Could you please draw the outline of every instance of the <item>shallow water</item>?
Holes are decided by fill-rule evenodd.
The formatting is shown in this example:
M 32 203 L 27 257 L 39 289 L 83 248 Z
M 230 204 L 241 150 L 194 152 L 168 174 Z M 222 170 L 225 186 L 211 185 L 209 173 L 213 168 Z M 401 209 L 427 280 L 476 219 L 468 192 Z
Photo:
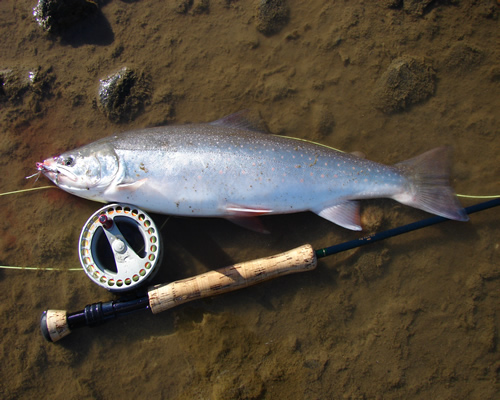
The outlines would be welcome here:
M 497 209 L 476 213 L 468 223 L 450 222 L 320 260 L 315 271 L 285 277 L 245 290 L 187 304 L 158 315 L 142 312 L 93 328 L 82 328 L 55 345 L 45 342 L 39 331 L 39 316 L 44 309 L 79 310 L 88 303 L 111 300 L 113 296 L 90 282 L 83 272 L 66 271 L 78 266 L 77 239 L 84 222 L 100 205 L 54 189 L 1 198 L 0 264 L 61 268 L 61 272 L 0 270 L 2 332 L 0 393 L 3 398 L 126 398 L 149 397 L 182 399 L 447 398 L 496 398 L 499 391 L 499 222 Z M 454 147 L 453 184 L 459 194 L 498 194 L 499 27 L 497 2 L 463 1 L 456 5 L 434 4 L 421 17 L 410 14 L 409 8 L 389 9 L 381 2 L 290 1 L 290 21 L 280 33 L 266 38 L 256 30 L 256 2 L 211 0 L 209 13 L 180 15 L 174 11 L 176 2 L 110 1 L 102 7 L 102 15 L 61 38 L 46 36 L 31 18 L 32 1 L 0 1 L 0 69 L 18 67 L 29 70 L 40 66 L 48 84 L 24 95 L 21 103 L 1 102 L 1 192 L 34 186 L 23 178 L 34 173 L 35 162 L 114 132 L 161 124 L 209 121 L 246 108 L 258 111 L 272 133 L 315 140 L 348 151 L 362 151 L 371 159 L 390 165 L 445 143 Z M 248 232 L 223 220 L 170 218 L 163 229 L 166 259 L 154 282 L 171 282 L 228 264 L 274 254 L 309 242 L 317 249 L 364 235 L 338 227 L 310 213 L 264 218 L 270 236 Z M 402 112 L 386 115 L 374 107 L 373 94 L 377 81 L 394 58 L 405 55 L 423 58 L 436 70 L 437 86 L 431 98 Z M 145 73 L 150 81 L 150 100 L 141 115 L 127 124 L 112 124 L 94 105 L 99 80 L 127 65 Z M 364 201 L 363 216 L 368 228 L 383 230 L 427 217 L 426 213 L 386 200 Z M 36 186 L 49 183 L 42 177 Z M 465 47 L 474 51 L 459 53 Z

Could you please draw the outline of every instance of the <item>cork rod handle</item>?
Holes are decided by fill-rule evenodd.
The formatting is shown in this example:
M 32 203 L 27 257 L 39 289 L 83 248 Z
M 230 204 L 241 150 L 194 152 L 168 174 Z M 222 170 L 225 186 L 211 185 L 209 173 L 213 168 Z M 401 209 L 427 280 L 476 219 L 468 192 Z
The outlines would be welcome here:
M 167 310 L 177 305 L 197 299 L 216 295 L 246 287 L 281 276 L 314 269 L 318 263 L 312 246 L 307 244 L 292 250 L 276 255 L 251 261 L 240 263 L 215 270 L 193 277 L 154 287 L 148 291 L 149 303 L 151 309 L 154 314 Z

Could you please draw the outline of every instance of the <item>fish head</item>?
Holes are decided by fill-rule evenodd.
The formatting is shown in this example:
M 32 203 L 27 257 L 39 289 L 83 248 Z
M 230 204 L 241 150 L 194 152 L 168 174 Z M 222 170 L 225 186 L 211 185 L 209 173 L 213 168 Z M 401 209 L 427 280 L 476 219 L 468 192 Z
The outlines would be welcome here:
M 81 197 L 89 198 L 93 198 L 97 197 L 108 188 L 118 173 L 119 167 L 119 159 L 111 145 L 94 143 L 93 144 L 60 154 L 62 155 L 52 157 L 36 164 L 37 168 L 41 172 L 55 184 L 63 190 Z

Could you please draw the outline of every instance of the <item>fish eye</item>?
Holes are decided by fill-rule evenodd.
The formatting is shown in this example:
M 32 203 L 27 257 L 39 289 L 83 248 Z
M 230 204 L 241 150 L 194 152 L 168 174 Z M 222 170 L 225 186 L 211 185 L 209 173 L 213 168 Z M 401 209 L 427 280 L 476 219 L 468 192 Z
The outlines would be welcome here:
M 75 160 L 72 156 L 68 157 L 62 160 L 62 165 L 66 166 L 70 166 L 74 165 Z

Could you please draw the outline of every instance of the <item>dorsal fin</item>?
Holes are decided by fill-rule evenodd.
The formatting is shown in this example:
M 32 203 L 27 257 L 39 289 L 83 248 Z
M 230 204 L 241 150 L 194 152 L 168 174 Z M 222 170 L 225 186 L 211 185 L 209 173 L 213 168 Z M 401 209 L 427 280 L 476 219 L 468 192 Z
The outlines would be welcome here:
M 266 132 L 266 127 L 259 114 L 251 112 L 248 108 L 240 111 L 226 116 L 210 123 L 212 125 L 217 125 L 245 130 L 260 132 Z

